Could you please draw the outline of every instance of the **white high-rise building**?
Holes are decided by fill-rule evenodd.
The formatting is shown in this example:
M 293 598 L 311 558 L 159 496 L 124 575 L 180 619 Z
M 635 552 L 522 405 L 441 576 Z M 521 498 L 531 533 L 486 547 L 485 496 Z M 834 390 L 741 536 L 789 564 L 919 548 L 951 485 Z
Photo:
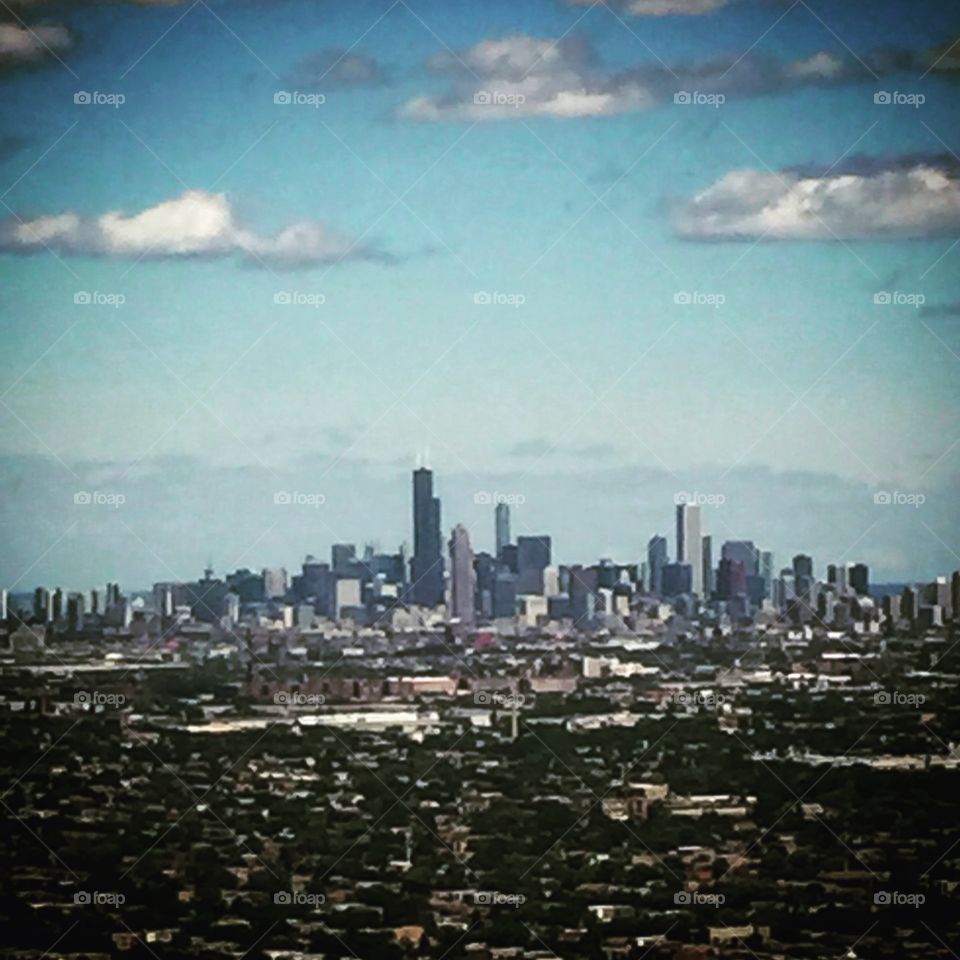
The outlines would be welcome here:
M 265 568 L 262 573 L 264 580 L 264 590 L 265 596 L 269 599 L 278 599 L 282 598 L 286 595 L 288 588 L 288 580 L 286 568 Z
M 676 510 L 677 562 L 691 565 L 691 587 L 693 594 L 703 597 L 703 570 L 701 516 L 701 509 L 699 505 L 686 503 L 679 503 Z

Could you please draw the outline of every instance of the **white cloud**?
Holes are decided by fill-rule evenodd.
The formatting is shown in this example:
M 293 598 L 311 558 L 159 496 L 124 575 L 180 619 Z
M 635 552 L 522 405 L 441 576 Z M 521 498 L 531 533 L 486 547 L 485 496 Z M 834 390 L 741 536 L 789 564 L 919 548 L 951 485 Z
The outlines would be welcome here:
M 70 50 L 73 45 L 73 36 L 66 27 L 57 25 L 39 25 L 31 27 L 18 24 L 5 23 L 0 25 L 0 68 L 22 66 L 37 63 L 50 56 L 63 54 Z
M 518 119 L 532 116 L 579 117 L 611 115 L 650 107 L 653 101 L 646 90 L 632 82 L 610 87 L 592 68 L 590 52 L 584 42 L 533 38 L 521 34 L 494 40 L 484 40 L 455 57 L 445 53 L 431 62 L 434 71 L 453 74 L 456 88 L 445 97 L 417 96 L 401 107 L 400 117 L 420 121 Z
M 664 103 L 671 104 L 675 93 L 696 91 L 705 94 L 721 94 L 728 100 L 759 96 L 800 88 L 866 83 L 900 71 L 924 68 L 940 55 L 937 70 L 950 70 L 953 63 L 945 45 L 932 51 L 880 50 L 855 56 L 847 52 L 816 51 L 794 60 L 782 61 L 756 52 L 699 62 L 677 63 L 670 67 L 655 63 L 614 72 L 603 68 L 584 39 L 556 39 L 515 35 L 503 38 L 484 40 L 458 54 L 443 51 L 428 63 L 434 72 L 450 77 L 450 88 L 440 95 L 422 94 L 408 101 L 399 111 L 400 118 L 422 121 L 520 119 L 537 116 L 564 118 L 607 116 L 644 110 Z
M 675 15 L 700 15 L 710 13 L 727 6 L 735 0 L 604 0 L 605 5 L 622 10 L 634 16 L 648 16 L 657 17 Z M 592 6 L 597 0 L 570 0 L 574 6 Z
M 933 236 L 960 229 L 960 183 L 953 168 L 945 162 L 918 160 L 908 166 L 891 161 L 885 170 L 875 160 L 865 165 L 864 169 L 823 174 L 788 171 L 776 173 L 746 169 L 731 171 L 680 207 L 675 216 L 675 229 L 680 236 L 690 239 L 747 239 L 752 238 L 809 240 L 906 238 Z
M 95 217 L 84 217 L 72 212 L 26 220 L 9 219 L 0 226 L 0 249 L 15 252 L 34 252 L 49 248 L 66 253 L 136 258 L 141 256 L 159 258 L 202 256 L 209 257 L 241 255 L 253 262 L 293 266 L 332 262 L 346 258 L 374 258 L 378 256 L 368 248 L 353 245 L 349 239 L 334 233 L 315 221 L 304 221 L 289 225 L 272 236 L 263 236 L 240 225 L 226 195 L 193 190 L 132 215 L 111 211 Z

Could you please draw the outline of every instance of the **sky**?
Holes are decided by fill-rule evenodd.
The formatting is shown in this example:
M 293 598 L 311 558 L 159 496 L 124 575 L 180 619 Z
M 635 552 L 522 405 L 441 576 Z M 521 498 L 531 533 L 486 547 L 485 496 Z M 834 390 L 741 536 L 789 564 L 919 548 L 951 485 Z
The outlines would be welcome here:
M 959 568 L 960 161 L 957 136 L 960 11 L 936 1 L 841 3 L 829 0 L 532 0 L 528 2 L 220 0 L 56 4 L 19 0 L 0 15 L 0 271 L 0 531 L 0 581 L 17 593 L 41 583 L 82 590 L 113 579 L 130 588 L 244 566 L 297 566 L 307 553 L 325 556 L 337 540 L 394 547 L 411 538 L 409 471 L 420 461 L 436 469 L 445 529 L 465 522 L 478 550 L 492 547 L 494 495 L 512 498 L 515 533 L 552 534 L 556 562 L 638 561 L 653 533 L 672 535 L 675 499 L 705 499 L 704 528 L 715 540 L 749 538 L 774 551 L 779 566 L 801 551 L 817 563 L 867 561 L 875 580 L 930 578 Z

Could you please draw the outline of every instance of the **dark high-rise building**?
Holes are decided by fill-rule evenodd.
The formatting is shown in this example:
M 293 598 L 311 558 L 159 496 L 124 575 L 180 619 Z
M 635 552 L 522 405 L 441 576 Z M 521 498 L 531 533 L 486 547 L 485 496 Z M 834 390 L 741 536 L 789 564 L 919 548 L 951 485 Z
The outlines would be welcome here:
M 209 623 L 217 623 L 228 610 L 227 594 L 231 592 L 226 582 L 212 576 L 212 571 L 207 569 L 203 580 L 191 582 L 181 582 L 173 585 L 173 599 L 176 606 L 189 606 L 193 617 L 198 620 Z M 112 609 L 120 607 L 120 602 L 116 601 Z
M 504 547 L 511 543 L 510 524 L 510 516 L 509 505 L 504 502 L 498 502 L 495 508 L 495 557 L 499 558 Z
M 356 552 L 356 548 L 355 544 L 343 543 L 333 544 L 331 550 L 331 566 L 334 573 L 341 576 L 352 576 L 355 572 Z
M 862 563 L 853 563 L 848 570 L 848 585 L 858 596 L 864 596 L 868 594 L 869 578 L 869 571 L 867 565 Z
M 619 583 L 620 569 L 610 558 L 602 558 L 595 567 L 597 578 L 597 586 L 611 590 Z
M 482 619 L 488 620 L 493 617 L 493 602 L 495 581 L 497 574 L 497 563 L 493 556 L 485 552 L 475 554 L 474 567 L 476 582 L 476 594 L 475 607 Z
M 516 544 L 505 544 L 501 550 L 498 559 L 503 566 L 510 572 L 516 574 L 518 571 L 518 550 Z
M 662 574 L 662 596 L 669 598 L 692 593 L 693 574 L 691 565 L 687 563 L 671 563 L 663 565 Z
M 55 623 L 63 618 L 65 612 L 64 595 L 63 590 L 59 587 L 53 592 L 52 599 L 52 619 Z
M 401 551 L 395 554 L 373 553 L 368 558 L 364 560 L 362 565 L 366 570 L 365 576 L 371 579 L 379 576 L 387 583 L 402 585 L 405 581 L 405 564 L 403 552 Z
M 497 574 L 494 582 L 493 599 L 493 615 L 496 618 L 516 616 L 517 580 L 516 574 L 502 571 Z
M 47 619 L 49 603 L 49 593 L 44 587 L 37 587 L 34 592 L 33 599 L 33 616 L 35 621 L 41 622 L 45 622 Z
M 813 563 L 812 558 L 806 555 L 799 554 L 793 557 L 793 573 L 795 584 L 795 592 L 798 599 L 808 603 L 813 585 Z
M 303 562 L 301 575 L 295 578 L 295 586 L 294 590 L 296 599 L 302 602 L 312 602 L 316 613 L 322 616 L 329 616 L 333 614 L 334 600 L 335 578 L 329 564 L 317 561 L 313 556 L 307 556 Z
M 66 609 L 66 615 L 68 627 L 71 631 L 77 631 L 82 629 L 84 624 L 84 595 L 81 593 L 72 593 L 67 596 Z
M 519 536 L 517 540 L 517 566 L 518 582 L 517 589 L 520 594 L 542 594 L 544 590 L 543 571 L 551 563 L 551 538 L 547 536 Z
M 246 604 L 261 603 L 266 600 L 264 576 L 247 569 L 243 569 L 227 575 L 226 582 L 231 591 L 238 596 L 240 603 Z
M 738 559 L 722 558 L 719 563 L 717 577 L 717 595 L 720 600 L 728 600 L 738 597 L 745 597 L 747 593 L 747 576 L 744 563 Z
M 649 589 L 653 594 L 662 595 L 662 571 L 668 561 L 667 540 L 663 536 L 655 535 L 649 540 L 647 551 L 649 578 Z
M 467 625 L 473 625 L 475 621 L 475 599 L 476 583 L 474 567 L 474 557 L 467 528 L 459 524 L 452 531 L 449 547 L 450 555 L 450 616 Z
M 746 590 L 747 596 L 752 604 L 756 607 L 760 607 L 765 599 L 769 598 L 770 594 L 766 578 L 761 575 L 746 575 Z
M 739 562 L 743 564 L 745 575 L 756 575 L 760 573 L 760 554 L 757 550 L 753 541 L 742 540 L 744 541 L 726 541 L 721 548 L 721 558 Z
M 413 472 L 413 505 L 414 551 L 412 561 L 412 579 L 410 596 L 413 603 L 429 607 L 440 606 L 444 600 L 444 572 L 441 541 L 441 519 L 440 500 L 433 495 L 433 472 L 426 468 L 419 468 Z
M 836 585 L 838 581 L 837 572 L 837 566 L 834 564 L 828 564 L 827 567 L 826 582 L 830 585 Z

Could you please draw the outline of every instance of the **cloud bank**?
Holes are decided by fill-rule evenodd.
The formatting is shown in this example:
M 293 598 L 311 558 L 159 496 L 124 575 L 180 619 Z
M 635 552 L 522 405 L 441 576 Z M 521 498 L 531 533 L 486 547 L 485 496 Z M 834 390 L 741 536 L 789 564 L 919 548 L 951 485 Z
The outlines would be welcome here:
M 893 159 L 884 166 L 876 159 L 821 173 L 814 170 L 788 170 L 776 173 L 746 169 L 731 171 L 675 210 L 674 227 L 680 237 L 696 240 L 753 239 L 808 240 L 906 239 L 943 235 L 960 230 L 960 185 L 955 164 L 935 158 L 915 158 L 908 165 Z
M 317 221 L 301 221 L 285 227 L 273 236 L 263 236 L 239 224 L 229 200 L 225 195 L 192 190 L 131 215 L 113 211 L 90 217 L 71 212 L 28 219 L 11 218 L 0 224 L 0 251 L 30 253 L 51 249 L 65 254 L 136 258 L 225 257 L 239 255 L 255 265 L 305 266 L 335 262 L 346 259 L 384 259 L 383 255 L 331 231 Z
M 616 10 L 620 10 L 634 16 L 660 17 L 673 15 L 686 16 L 700 15 L 712 13 L 733 3 L 736 0 L 602 0 L 602 4 Z M 598 0 L 570 0 L 572 6 L 590 7 L 594 5 Z
M 672 101 L 677 92 L 721 94 L 728 99 L 752 97 L 807 87 L 827 87 L 869 82 L 906 70 L 948 73 L 956 69 L 958 57 L 947 44 L 920 53 L 901 49 L 878 50 L 860 57 L 821 50 L 794 60 L 783 61 L 754 52 L 696 63 L 654 64 L 613 72 L 604 69 L 584 38 L 549 39 L 518 34 L 498 39 L 486 39 L 459 53 L 443 52 L 427 63 L 433 73 L 450 78 L 450 88 L 440 95 L 422 94 L 408 101 L 399 109 L 399 118 L 418 121 L 475 121 L 553 117 L 560 118 L 609 116 L 648 109 Z

